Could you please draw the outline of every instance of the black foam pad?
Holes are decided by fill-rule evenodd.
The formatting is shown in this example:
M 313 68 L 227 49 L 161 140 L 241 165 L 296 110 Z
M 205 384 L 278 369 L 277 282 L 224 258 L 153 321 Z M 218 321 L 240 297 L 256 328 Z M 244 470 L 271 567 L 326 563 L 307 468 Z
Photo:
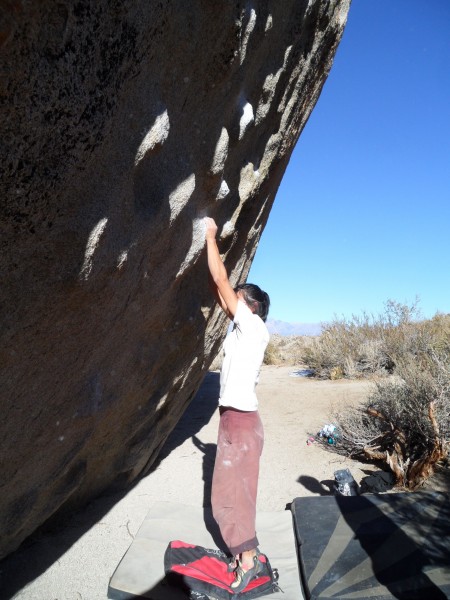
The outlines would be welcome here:
M 296 498 L 291 505 L 293 515 L 300 567 L 306 597 L 312 599 L 387 600 L 392 598 L 414 600 L 450 599 L 450 498 L 448 494 L 433 492 L 416 492 L 354 496 L 328 496 Z

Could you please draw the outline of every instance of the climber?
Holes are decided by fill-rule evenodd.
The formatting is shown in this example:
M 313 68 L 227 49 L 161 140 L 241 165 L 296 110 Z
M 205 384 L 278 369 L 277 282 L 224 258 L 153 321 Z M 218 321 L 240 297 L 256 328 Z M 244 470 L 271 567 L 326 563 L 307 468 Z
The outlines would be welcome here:
M 246 588 L 251 579 L 257 576 L 261 569 L 255 524 L 256 514 L 256 503 L 260 456 L 263 448 L 264 432 L 258 409 L 258 401 L 255 391 L 265 350 L 269 340 L 269 333 L 265 324 L 270 304 L 269 295 L 253 284 L 243 284 L 234 289 L 230 283 L 216 243 L 217 226 L 213 219 L 205 217 L 207 260 L 213 288 L 217 301 L 235 325 L 224 342 L 224 357 L 221 371 L 219 407 L 220 416 L 216 457 L 213 476 L 211 499 L 213 515 L 218 524 L 223 538 L 232 556 L 229 569 L 234 571 L 235 578 L 230 587 L 237 593 Z

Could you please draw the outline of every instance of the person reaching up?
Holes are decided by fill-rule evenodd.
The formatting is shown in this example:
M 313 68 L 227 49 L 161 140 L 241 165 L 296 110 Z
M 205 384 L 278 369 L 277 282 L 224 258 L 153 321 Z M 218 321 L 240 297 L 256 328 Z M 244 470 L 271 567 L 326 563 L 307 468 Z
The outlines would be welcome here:
M 220 379 L 219 411 L 220 415 L 216 457 L 213 475 L 211 496 L 212 512 L 231 555 L 229 570 L 234 570 L 235 578 L 230 587 L 237 593 L 245 589 L 250 581 L 261 571 L 255 521 L 260 458 L 264 441 L 264 432 L 258 409 L 258 400 L 255 390 L 269 337 L 269 333 L 265 324 L 270 304 L 269 295 L 254 284 L 246 283 L 235 288 L 231 285 L 216 242 L 217 226 L 212 218 L 205 217 L 208 267 L 216 298 L 222 308 L 234 324 L 232 331 L 227 335 L 224 345 L 224 356 Z

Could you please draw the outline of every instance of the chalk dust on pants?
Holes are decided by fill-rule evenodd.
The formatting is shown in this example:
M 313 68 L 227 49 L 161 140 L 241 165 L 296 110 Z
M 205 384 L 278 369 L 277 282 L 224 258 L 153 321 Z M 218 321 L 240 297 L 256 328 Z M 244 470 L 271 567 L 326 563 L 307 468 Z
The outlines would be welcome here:
M 264 435 L 263 426 L 258 411 L 242 412 L 231 410 L 225 410 L 220 417 L 216 457 L 213 476 L 211 499 L 213 515 L 218 524 L 223 539 L 231 554 L 236 555 L 241 552 L 255 548 L 258 544 L 255 527 L 257 490 L 259 473 L 259 464 L 264 442 Z

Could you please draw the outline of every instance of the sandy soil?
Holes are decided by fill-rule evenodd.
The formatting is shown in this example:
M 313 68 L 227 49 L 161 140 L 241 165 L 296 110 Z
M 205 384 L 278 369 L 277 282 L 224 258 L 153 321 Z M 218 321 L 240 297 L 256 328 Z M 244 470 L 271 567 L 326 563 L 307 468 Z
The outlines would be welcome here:
M 0 564 L 0 585 L 2 599 L 13 598 L 24 600 L 104 600 L 107 596 L 108 581 L 153 503 L 159 500 L 176 501 L 195 506 L 209 502 L 209 488 L 214 458 L 218 416 L 217 409 L 218 373 L 212 372 L 207 377 L 199 392 L 164 447 L 159 464 L 131 490 L 99 498 L 55 530 L 34 536 L 25 546 Z M 316 433 L 329 421 L 332 407 L 360 402 L 370 390 L 370 383 L 358 381 L 318 381 L 308 378 L 291 376 L 298 368 L 290 366 L 264 366 L 258 390 L 261 416 L 265 427 L 265 446 L 262 460 L 258 502 L 259 509 L 265 511 L 282 511 L 295 497 L 330 494 L 334 471 L 348 467 L 357 482 L 375 468 L 332 454 L 318 443 L 307 445 L 308 435 Z

